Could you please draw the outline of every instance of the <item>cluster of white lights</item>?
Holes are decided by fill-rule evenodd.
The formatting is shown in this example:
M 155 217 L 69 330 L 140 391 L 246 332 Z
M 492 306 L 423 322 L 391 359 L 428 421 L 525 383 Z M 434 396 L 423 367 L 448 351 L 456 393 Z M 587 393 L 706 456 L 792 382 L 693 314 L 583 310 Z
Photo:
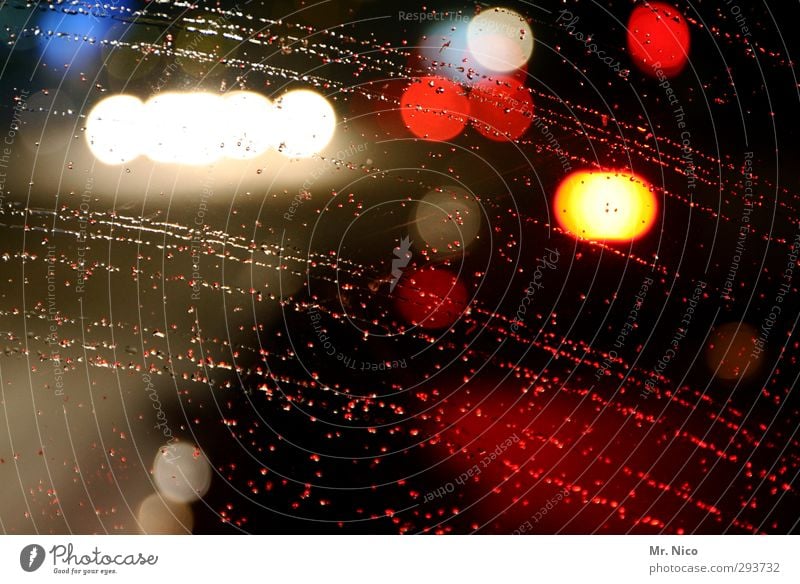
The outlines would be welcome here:
M 335 111 L 326 98 L 311 90 L 292 90 L 273 102 L 258 93 L 238 91 L 223 95 L 201 92 L 159 94 L 144 102 L 133 96 L 119 95 L 106 98 L 97 104 L 87 117 L 86 136 L 93 155 L 103 163 L 114 165 L 127 163 L 143 155 L 156 162 L 192 165 L 207 165 L 223 158 L 245 160 L 260 156 L 271 148 L 291 157 L 310 157 L 324 149 L 333 137 L 336 125 Z

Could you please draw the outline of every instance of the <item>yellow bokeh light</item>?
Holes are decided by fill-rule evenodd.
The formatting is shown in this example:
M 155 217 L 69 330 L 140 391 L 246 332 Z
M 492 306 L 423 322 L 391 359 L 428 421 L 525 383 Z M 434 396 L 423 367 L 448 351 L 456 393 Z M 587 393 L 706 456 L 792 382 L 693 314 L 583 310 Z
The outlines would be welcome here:
M 646 182 L 632 174 L 619 172 L 577 171 L 565 178 L 558 188 L 554 203 L 554 211 L 558 222 L 563 229 L 576 237 L 598 241 L 628 241 L 642 236 L 652 227 L 657 215 L 657 200 L 650 187 Z

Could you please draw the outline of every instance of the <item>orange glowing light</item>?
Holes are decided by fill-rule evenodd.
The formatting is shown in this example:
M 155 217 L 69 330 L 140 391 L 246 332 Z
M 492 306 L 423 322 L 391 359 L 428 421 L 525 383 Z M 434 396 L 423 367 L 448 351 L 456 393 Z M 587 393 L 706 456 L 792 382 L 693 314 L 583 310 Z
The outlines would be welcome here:
M 565 178 L 557 190 L 554 203 L 554 212 L 561 227 L 576 237 L 598 241 L 628 241 L 644 235 L 654 224 L 657 214 L 657 201 L 649 184 L 632 174 L 619 172 L 577 171 Z

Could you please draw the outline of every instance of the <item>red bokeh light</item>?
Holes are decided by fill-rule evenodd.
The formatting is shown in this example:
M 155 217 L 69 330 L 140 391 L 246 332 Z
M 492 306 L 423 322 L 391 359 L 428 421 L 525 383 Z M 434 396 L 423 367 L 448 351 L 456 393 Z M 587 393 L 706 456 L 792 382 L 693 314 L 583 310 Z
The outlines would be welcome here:
M 451 139 L 458 135 L 465 127 L 469 118 L 470 104 L 464 88 L 457 84 L 441 77 L 429 76 L 414 79 L 401 97 L 401 114 L 406 127 L 417 137 L 435 141 L 442 141 Z
M 649 2 L 634 9 L 628 22 L 627 43 L 630 56 L 637 67 L 646 74 L 657 77 L 659 68 L 667 78 L 679 74 L 687 63 L 690 46 L 690 30 L 685 18 L 676 8 L 664 2 Z
M 498 141 L 514 140 L 522 136 L 531 124 L 533 116 L 533 100 L 530 93 L 525 87 L 523 83 L 511 77 L 498 77 L 494 79 L 485 79 L 481 81 L 471 90 L 470 97 L 471 109 L 475 127 L 481 134 L 490 139 Z
M 468 295 L 465 287 L 451 271 L 439 267 L 429 267 L 415 270 L 404 275 L 398 284 L 396 291 L 396 308 L 402 318 L 410 324 L 426 329 L 439 329 L 452 326 L 465 310 L 468 302 Z

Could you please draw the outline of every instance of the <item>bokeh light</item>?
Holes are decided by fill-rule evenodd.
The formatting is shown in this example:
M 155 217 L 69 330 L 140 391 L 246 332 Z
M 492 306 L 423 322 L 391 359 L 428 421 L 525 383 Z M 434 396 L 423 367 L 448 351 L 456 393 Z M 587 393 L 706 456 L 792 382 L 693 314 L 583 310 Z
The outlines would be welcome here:
M 534 44 L 533 32 L 527 22 L 518 12 L 505 8 L 487 8 L 470 21 L 467 31 L 468 46 L 472 55 L 479 64 L 494 72 L 508 72 L 513 71 L 525 65 L 532 55 Z
M 415 239 L 421 239 L 429 246 L 431 254 L 438 256 L 445 256 L 463 253 L 464 249 L 472 243 L 479 233 L 482 222 L 482 214 L 480 204 L 473 195 L 462 188 L 454 186 L 448 186 L 429 192 L 419 201 L 414 212 L 413 223 L 416 232 Z
M 221 100 L 218 96 L 208 93 L 194 92 L 192 93 L 169 93 L 159 94 L 146 102 L 144 110 L 144 123 L 147 128 L 147 156 L 156 162 L 192 165 L 205 165 L 219 159 L 222 155 L 223 127 Z
M 278 150 L 288 156 L 302 158 L 311 156 L 323 150 L 329 143 L 333 137 L 336 127 L 336 117 L 333 107 L 326 98 L 315 92 L 308 90 L 293 90 L 280 97 L 275 104 L 277 112 L 276 120 L 277 130 Z
M 756 3 L 683 3 L 667 0 L 669 17 L 646 2 L 452 3 L 393 6 L 371 0 L 299 5 L 295 2 L 174 4 L 121 1 L 104 5 L 11 3 L 0 11 L 0 37 L 5 44 L 3 149 L 0 160 L 4 274 L 2 296 L 4 439 L 0 439 L 0 523 L 8 533 L 432 533 L 783 533 L 797 530 L 799 447 L 797 427 L 799 191 L 793 180 L 793 115 L 798 103 L 789 49 L 776 40 L 800 7 L 775 0 L 775 17 Z M 691 32 L 691 57 L 675 80 L 683 45 L 660 44 L 647 27 L 670 31 L 673 20 Z M 628 51 L 625 24 L 642 9 L 640 62 Z
M 308 90 L 296 90 L 285 93 L 274 105 L 265 97 L 252 91 L 235 91 L 224 96 L 208 92 L 161 92 L 142 104 L 138 98 L 126 95 L 116 95 L 100 101 L 88 116 L 86 138 L 91 151 L 98 160 L 111 165 L 129 162 L 143 154 L 155 162 L 198 166 L 210 164 L 226 157 L 241 160 L 256 158 L 273 148 L 290 157 L 308 157 L 318 153 L 328 145 L 335 133 L 336 119 L 333 107 L 323 96 Z
M 642 236 L 652 227 L 657 215 L 657 202 L 650 186 L 643 180 L 629 173 L 619 172 L 577 171 L 565 178 L 558 188 L 554 203 L 554 213 L 562 228 L 576 237 L 599 241 L 627 241 Z
M 193 511 L 189 505 L 170 501 L 155 493 L 145 498 L 138 509 L 137 518 L 142 533 L 152 535 L 179 535 L 191 533 L 194 523 Z
M 452 139 L 464 129 L 469 118 L 470 106 L 465 90 L 458 84 L 438 76 L 428 76 L 414 79 L 404 92 L 401 99 L 401 114 L 406 127 L 417 137 L 435 141 L 443 141 Z
M 467 290 L 454 273 L 445 268 L 436 266 L 413 270 L 403 276 L 395 290 L 396 298 L 395 304 L 399 313 L 408 324 L 426 329 L 443 329 L 451 326 L 459 319 L 466 309 L 468 300 Z
M 227 157 L 237 159 L 251 159 L 259 156 L 271 148 L 277 148 L 279 144 L 279 138 L 276 133 L 277 113 L 272 104 L 267 98 L 258 93 L 246 91 L 238 91 L 226 95 L 223 106 L 224 110 L 225 122 L 223 127 L 222 146 L 224 152 Z
M 706 353 L 707 365 L 717 378 L 728 381 L 750 378 L 759 371 L 764 353 L 754 351 L 758 333 L 754 327 L 746 323 L 735 322 L 724 324 L 716 328 L 710 339 Z
M 126 95 L 116 95 L 103 100 L 95 106 L 87 117 L 86 130 L 87 141 L 95 157 L 102 162 L 108 164 L 122 164 L 133 160 L 142 154 L 144 136 L 142 125 L 144 118 L 144 105 L 138 98 Z
M 511 77 L 498 77 L 481 80 L 472 88 L 469 95 L 473 120 L 476 129 L 487 138 L 498 141 L 515 140 L 522 136 L 532 123 L 533 115 L 533 100 L 530 93 L 521 82 Z
M 631 59 L 642 72 L 653 77 L 659 77 L 659 72 L 668 77 L 672 77 L 680 73 L 688 62 L 691 40 L 689 27 L 683 15 L 671 5 L 661 2 L 650 2 L 636 7 L 631 14 L 627 27 L 627 44 Z
M 202 497 L 209 489 L 211 481 L 211 468 L 205 456 L 199 448 L 189 444 L 178 442 L 160 448 L 155 458 L 153 469 L 153 477 L 155 484 L 162 496 L 175 503 L 189 503 Z

